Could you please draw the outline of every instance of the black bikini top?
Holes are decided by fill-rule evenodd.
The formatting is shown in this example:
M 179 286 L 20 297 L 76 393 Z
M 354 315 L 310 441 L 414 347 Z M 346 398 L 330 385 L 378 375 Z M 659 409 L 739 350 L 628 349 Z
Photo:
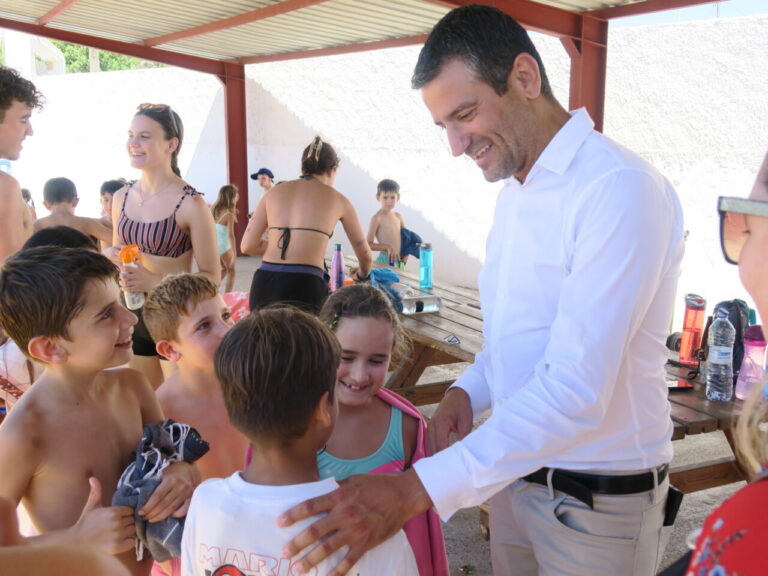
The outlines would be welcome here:
M 282 260 L 286 259 L 285 255 L 291 240 L 291 230 L 313 231 L 328 236 L 329 240 L 332 236 L 334 232 L 328 233 L 319 229 L 300 227 L 279 227 L 275 226 L 273 227 L 269 227 L 268 230 L 281 230 L 282 232 L 277 243 L 277 247 L 282 251 L 280 256 Z

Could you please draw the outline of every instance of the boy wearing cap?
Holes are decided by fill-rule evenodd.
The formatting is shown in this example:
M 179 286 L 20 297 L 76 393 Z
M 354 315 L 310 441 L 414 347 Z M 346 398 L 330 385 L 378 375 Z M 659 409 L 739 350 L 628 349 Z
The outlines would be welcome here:
M 274 175 L 270 169 L 266 168 L 260 168 L 258 171 L 250 176 L 252 180 L 257 180 L 260 186 L 261 186 L 265 193 L 272 188 L 274 179 Z

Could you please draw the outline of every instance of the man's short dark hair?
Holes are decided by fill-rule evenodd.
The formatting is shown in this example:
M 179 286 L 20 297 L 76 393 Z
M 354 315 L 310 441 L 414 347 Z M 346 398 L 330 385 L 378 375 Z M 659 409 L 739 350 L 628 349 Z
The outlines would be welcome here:
M 525 29 L 509 15 L 491 6 L 471 4 L 453 10 L 444 16 L 434 27 L 420 53 L 412 78 L 412 87 L 418 90 L 435 78 L 447 62 L 456 58 L 461 59 L 475 74 L 479 79 L 491 86 L 498 95 L 504 95 L 508 89 L 508 76 L 518 55 L 526 52 L 536 60 L 540 71 L 542 96 L 552 97 L 552 91 L 540 56 Z
M 400 192 L 400 188 L 399 184 L 395 181 L 391 179 L 383 179 L 378 183 L 377 188 L 377 197 L 382 193 L 389 192 L 394 192 L 399 196 Z
M 44 186 L 43 194 L 45 202 L 49 204 L 56 204 L 66 202 L 72 202 L 77 199 L 77 190 L 75 184 L 70 179 L 63 177 L 56 177 L 48 180 Z
M 312 416 L 325 392 L 333 399 L 340 357 L 340 347 L 333 333 L 314 316 L 290 307 L 274 307 L 257 310 L 237 323 L 226 335 L 217 349 L 214 361 L 216 374 L 220 382 L 225 405 L 232 424 L 248 438 L 278 439 L 288 444 L 306 434 Z
M 43 101 L 42 94 L 38 91 L 33 83 L 19 75 L 16 70 L 4 66 L 0 66 L 0 124 L 4 119 L 5 113 L 12 105 L 14 101 L 19 101 L 31 108 L 41 108 Z
M 19 251 L 7 260 L 0 270 L 0 325 L 26 355 L 30 340 L 38 336 L 68 337 L 68 329 L 72 319 L 81 312 L 85 304 L 83 297 L 88 280 L 102 280 L 106 282 L 117 282 L 119 270 L 111 261 L 100 253 L 85 249 L 43 246 Z
M 82 248 L 94 251 L 98 251 L 98 247 L 92 238 L 76 229 L 67 226 L 61 225 L 41 229 L 34 233 L 22 246 L 22 250 L 42 246 L 55 246 L 63 248 Z

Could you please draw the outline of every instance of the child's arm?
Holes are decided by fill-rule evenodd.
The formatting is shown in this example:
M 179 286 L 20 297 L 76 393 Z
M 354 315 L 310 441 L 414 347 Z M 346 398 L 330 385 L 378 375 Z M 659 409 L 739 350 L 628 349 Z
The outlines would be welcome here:
M 404 220 L 401 214 L 396 212 L 395 213 L 400 222 L 400 227 L 402 228 L 406 228 Z
M 113 230 L 100 219 L 83 217 L 79 217 L 77 221 L 82 225 L 84 233 L 105 242 L 111 242 L 113 238 Z
M 382 243 L 376 243 L 375 241 L 379 226 L 379 216 L 377 212 L 371 219 L 367 236 L 367 241 L 371 249 L 387 253 L 390 264 L 394 264 L 395 259 L 398 255 L 395 252 L 394 247 L 388 244 Z
M 404 469 L 410 468 L 414 462 L 414 454 L 416 453 L 418 433 L 418 429 L 421 424 L 417 419 L 407 414 L 403 413 L 402 422 L 403 445 L 404 451 Z
M 234 228 L 235 218 L 235 214 L 230 212 L 227 216 L 228 233 L 230 240 L 230 246 L 236 258 L 237 252 L 235 234 Z

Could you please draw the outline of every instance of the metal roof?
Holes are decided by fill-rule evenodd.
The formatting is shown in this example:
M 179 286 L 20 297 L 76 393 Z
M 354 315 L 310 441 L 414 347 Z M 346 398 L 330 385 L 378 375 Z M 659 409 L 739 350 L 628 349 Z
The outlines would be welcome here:
M 228 61 L 244 64 L 311 54 L 351 45 L 362 49 L 422 42 L 436 22 L 453 7 L 468 2 L 439 0 L 3 0 L 0 9 L 0 27 L 14 28 L 63 39 L 78 36 L 121 42 L 144 48 L 219 61 Z M 700 3 L 713 0 L 496 0 L 494 4 L 512 13 L 526 10 L 526 6 L 535 5 L 540 19 L 539 28 L 548 28 L 547 19 L 554 21 L 562 11 L 584 13 L 607 19 L 623 10 L 637 13 Z M 525 25 L 536 28 L 538 23 L 519 20 Z

